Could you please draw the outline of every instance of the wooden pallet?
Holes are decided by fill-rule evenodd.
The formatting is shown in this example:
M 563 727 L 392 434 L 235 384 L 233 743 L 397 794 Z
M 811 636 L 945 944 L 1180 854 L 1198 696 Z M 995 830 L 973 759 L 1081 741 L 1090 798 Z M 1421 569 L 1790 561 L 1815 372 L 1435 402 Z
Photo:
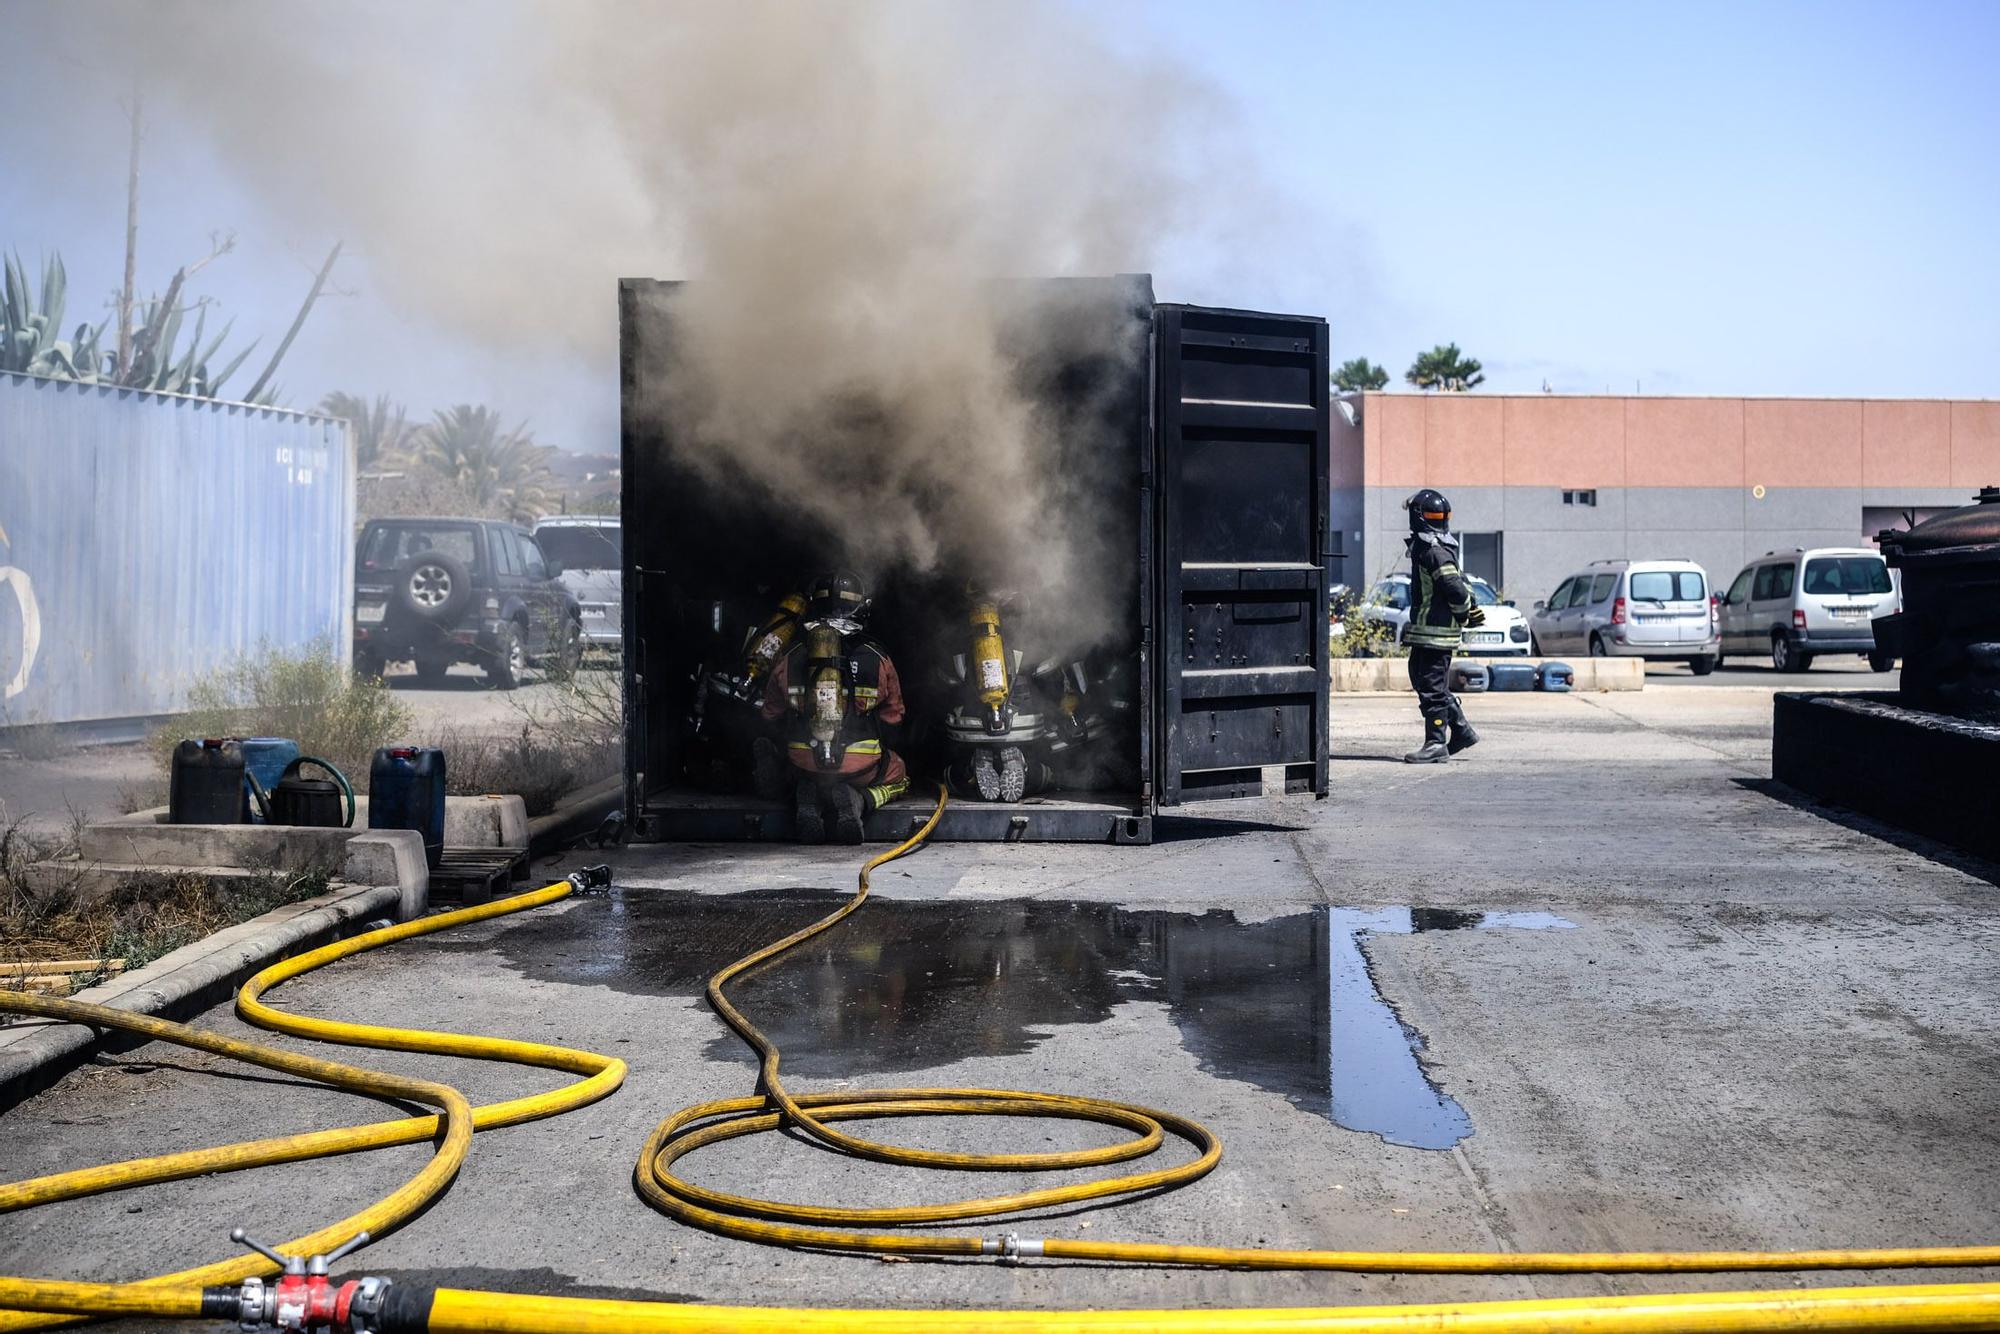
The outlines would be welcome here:
M 470 906 L 485 903 L 512 892 L 514 884 L 527 879 L 528 857 L 526 849 L 446 845 L 441 851 L 439 864 L 430 870 L 430 896 L 433 902 L 450 901 Z

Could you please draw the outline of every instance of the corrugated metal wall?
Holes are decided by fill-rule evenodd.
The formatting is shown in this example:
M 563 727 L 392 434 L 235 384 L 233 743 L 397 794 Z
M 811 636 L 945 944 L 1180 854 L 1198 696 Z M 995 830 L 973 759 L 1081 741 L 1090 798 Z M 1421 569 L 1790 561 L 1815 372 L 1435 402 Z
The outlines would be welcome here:
M 133 718 L 175 712 L 194 678 L 265 646 L 298 647 L 321 641 L 344 662 L 350 655 L 354 501 L 352 452 L 345 423 L 312 415 L 0 374 L 0 725 Z

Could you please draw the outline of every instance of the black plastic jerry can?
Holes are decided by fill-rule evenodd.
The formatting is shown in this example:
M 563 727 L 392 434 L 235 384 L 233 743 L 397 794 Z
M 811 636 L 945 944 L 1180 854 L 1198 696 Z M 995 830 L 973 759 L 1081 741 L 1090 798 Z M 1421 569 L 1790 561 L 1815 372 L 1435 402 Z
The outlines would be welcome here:
M 445 828 L 446 764 L 444 751 L 433 747 L 389 747 L 376 750 L 371 766 L 368 823 L 371 829 L 415 829 L 422 834 L 428 864 L 434 869 L 440 862 Z
M 241 747 L 235 739 L 218 739 L 184 739 L 175 747 L 170 768 L 169 824 L 242 824 L 245 761 Z
M 338 828 L 352 825 L 353 805 L 351 794 L 347 798 L 343 817 L 343 794 L 348 792 L 347 780 L 331 764 L 310 756 L 302 756 L 289 762 L 269 796 L 271 822 L 276 825 Z M 319 766 L 331 776 L 326 778 L 306 778 L 300 770 L 307 764 Z

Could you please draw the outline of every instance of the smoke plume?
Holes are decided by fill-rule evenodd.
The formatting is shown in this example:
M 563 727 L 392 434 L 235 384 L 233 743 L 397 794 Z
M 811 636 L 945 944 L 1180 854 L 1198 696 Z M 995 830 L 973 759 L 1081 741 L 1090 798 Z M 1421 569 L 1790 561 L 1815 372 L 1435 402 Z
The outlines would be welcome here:
M 1219 178 L 1227 109 L 1187 71 L 1127 51 L 1055 0 L 989 5 L 862 0 L 826 5 L 795 2 L 272 5 L 258 0 L 87 0 L 26 15 L 113 90 L 136 78 L 157 115 L 196 123 L 237 175 L 280 219 L 347 237 L 366 257 L 371 295 L 462 340 L 613 365 L 617 276 L 687 277 L 675 402 L 652 405 L 694 426 L 676 440 L 789 496 L 844 544 L 844 558 L 867 567 L 955 568 L 977 559 L 981 578 L 1055 590 L 1094 552 L 1050 459 L 1049 423 L 1020 392 L 1024 361 L 1112 337 L 1074 313 L 1048 312 L 1043 345 L 1024 354 L 1004 333 L 1024 277 L 1142 271 L 1194 231 L 1240 235 L 1214 201 L 1245 198 L 1251 182 Z

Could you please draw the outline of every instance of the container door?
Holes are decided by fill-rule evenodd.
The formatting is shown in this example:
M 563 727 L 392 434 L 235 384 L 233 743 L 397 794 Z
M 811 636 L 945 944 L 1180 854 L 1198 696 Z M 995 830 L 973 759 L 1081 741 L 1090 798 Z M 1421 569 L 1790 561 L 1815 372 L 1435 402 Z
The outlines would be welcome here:
M 1157 549 L 1155 744 L 1152 748 L 1153 781 L 1161 805 L 1203 797 L 1256 795 L 1280 781 L 1287 790 L 1325 794 L 1327 781 L 1328 411 L 1327 326 L 1317 318 L 1165 305 L 1156 308 L 1153 487 Z

